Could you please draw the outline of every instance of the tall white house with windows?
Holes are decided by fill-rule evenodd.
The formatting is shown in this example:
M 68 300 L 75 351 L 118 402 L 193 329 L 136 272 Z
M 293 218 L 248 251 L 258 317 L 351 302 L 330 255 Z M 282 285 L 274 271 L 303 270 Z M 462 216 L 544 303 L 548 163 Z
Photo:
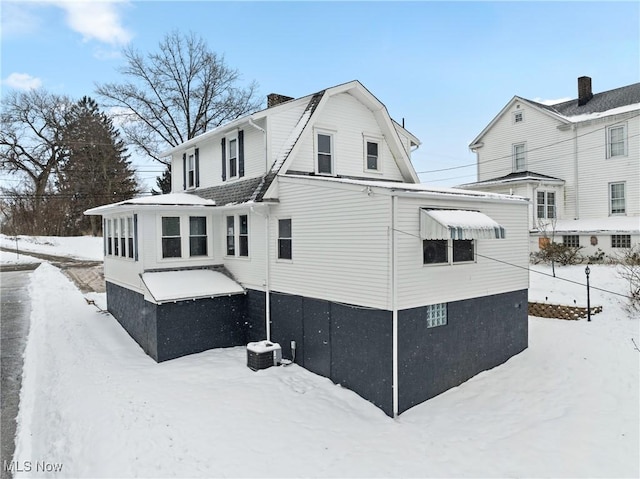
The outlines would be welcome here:
M 103 215 L 105 230 L 105 273 L 108 309 L 150 357 L 160 362 L 217 347 L 238 346 L 265 339 L 280 343 L 284 358 L 294 358 L 298 364 L 357 392 L 392 416 L 507 360 L 527 347 L 528 231 L 526 198 L 443 188 L 432 189 L 420 184 L 410 156 L 420 143 L 414 135 L 391 119 L 385 106 L 357 80 L 296 99 L 269 94 L 268 108 L 216 128 L 166 151 L 172 162 L 172 193 L 98 207 L 86 213 Z
M 553 235 L 554 241 L 573 246 L 582 246 L 587 256 L 600 251 L 613 254 L 640 242 L 640 83 L 593 94 L 591 77 L 579 77 L 578 82 L 578 95 L 576 99 L 552 105 L 546 105 L 517 96 L 513 97 L 469 146 L 477 155 L 477 182 L 459 186 L 465 189 L 520 195 L 531 199 L 529 222 L 532 251 L 537 250 L 540 243 Z

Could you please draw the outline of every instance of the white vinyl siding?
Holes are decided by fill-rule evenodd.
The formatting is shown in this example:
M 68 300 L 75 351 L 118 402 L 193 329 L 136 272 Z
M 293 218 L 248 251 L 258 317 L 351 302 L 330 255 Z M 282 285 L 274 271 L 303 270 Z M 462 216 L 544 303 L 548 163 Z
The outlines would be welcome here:
M 367 177 L 379 179 L 402 180 L 402 176 L 395 161 L 374 114 L 356 98 L 346 92 L 330 97 L 319 113 L 318 117 L 314 116 L 312 128 L 308 128 L 300 138 L 295 157 L 289 167 L 291 171 L 316 172 L 315 143 L 316 132 L 324 130 L 330 132 L 334 132 L 333 144 L 334 164 L 333 174 L 338 176 Z M 382 139 L 379 150 L 379 171 L 363 171 L 363 134 Z
M 447 199 L 422 200 L 418 198 L 400 198 L 398 200 L 397 223 L 396 227 L 398 283 L 398 308 L 403 309 L 438 303 L 445 303 L 487 295 L 520 290 L 528 288 L 528 263 L 529 259 L 527 214 L 528 204 L 523 201 L 499 203 L 473 201 L 473 209 L 478 210 L 493 219 L 505 228 L 506 235 L 505 239 L 483 239 L 475 240 L 476 261 L 446 266 L 432 267 L 423 265 L 423 246 L 418 222 L 420 208 L 446 208 L 469 209 L 469 203 Z
M 305 180 L 282 177 L 279 181 L 280 203 L 272 208 L 270 254 L 272 261 L 270 268 L 271 290 L 280 292 L 351 304 L 384 309 L 390 309 L 389 244 L 390 200 L 388 196 L 378 195 L 367 195 L 360 187 L 322 180 Z M 278 222 L 279 218 L 291 218 L 293 229 L 294 248 L 293 261 L 278 261 Z

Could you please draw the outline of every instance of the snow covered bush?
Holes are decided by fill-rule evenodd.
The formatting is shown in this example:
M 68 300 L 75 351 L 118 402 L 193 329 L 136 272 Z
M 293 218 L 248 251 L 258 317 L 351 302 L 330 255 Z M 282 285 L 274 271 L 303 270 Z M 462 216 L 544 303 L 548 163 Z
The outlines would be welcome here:
M 635 311 L 640 312 L 640 244 L 637 244 L 631 248 L 626 249 L 615 258 L 619 261 L 618 274 L 622 279 L 627 280 L 629 289 L 628 292 L 629 298 L 628 307 L 630 311 Z

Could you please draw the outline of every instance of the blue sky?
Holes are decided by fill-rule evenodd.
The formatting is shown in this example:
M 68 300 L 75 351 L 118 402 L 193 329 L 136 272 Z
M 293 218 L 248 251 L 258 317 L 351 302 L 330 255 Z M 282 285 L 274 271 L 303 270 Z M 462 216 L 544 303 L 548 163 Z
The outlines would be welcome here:
M 11 88 L 40 87 L 75 98 L 94 95 L 96 82 L 118 81 L 122 47 L 130 44 L 142 52 L 154 50 L 164 35 L 172 30 L 192 31 L 202 36 L 213 50 L 224 55 L 229 66 L 239 69 L 245 82 L 257 80 L 262 97 L 272 92 L 298 97 L 357 78 L 386 105 L 392 117 L 401 122 L 424 143 L 412 158 L 423 182 L 440 186 L 450 186 L 475 180 L 474 158 L 467 145 L 515 94 L 540 101 L 576 98 L 578 76 L 592 76 L 594 92 L 604 91 L 640 81 L 640 3 L 634 2 L 289 2 L 139 1 L 100 2 L 28 1 L 13 2 L 2 0 L 2 59 L 0 77 L 3 95 Z M 161 168 L 136 157 L 141 176 L 151 185 Z M 454 167 L 449 171 L 432 171 Z

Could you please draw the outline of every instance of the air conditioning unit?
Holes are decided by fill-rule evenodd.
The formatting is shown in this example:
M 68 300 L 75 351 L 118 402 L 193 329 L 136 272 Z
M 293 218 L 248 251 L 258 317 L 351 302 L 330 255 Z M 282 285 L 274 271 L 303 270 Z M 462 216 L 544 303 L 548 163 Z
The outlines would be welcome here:
M 282 359 L 281 347 L 278 343 L 274 343 L 269 341 L 264 340 L 257 342 L 252 342 L 247 344 L 247 366 L 254 371 L 268 368 L 272 366 L 276 366 L 280 364 Z

